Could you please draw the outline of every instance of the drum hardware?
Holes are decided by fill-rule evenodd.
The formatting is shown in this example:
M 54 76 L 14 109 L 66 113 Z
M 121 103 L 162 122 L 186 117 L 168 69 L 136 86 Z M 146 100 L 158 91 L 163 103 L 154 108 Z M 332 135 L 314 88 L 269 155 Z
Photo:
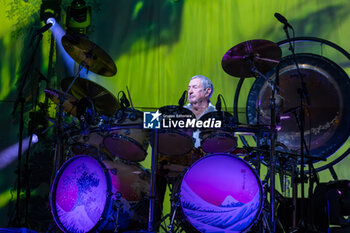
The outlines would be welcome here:
M 282 52 L 278 45 L 272 42 L 264 40 L 249 40 L 239 44 L 230 49 L 224 56 L 222 60 L 222 66 L 225 72 L 233 76 L 240 77 L 252 77 L 268 79 L 263 74 L 273 69 L 275 65 L 279 64 L 282 54 Z M 271 226 L 272 233 L 275 233 L 275 202 L 274 198 L 275 184 L 275 163 L 276 165 L 275 150 L 277 137 L 276 124 L 276 98 L 278 87 L 278 78 L 276 74 L 276 78 L 272 83 L 272 90 L 270 100 L 271 124 L 270 167 L 271 173 L 270 180 L 270 184 Z M 278 68 L 276 73 L 278 74 Z
M 131 108 L 134 109 L 133 103 L 131 97 L 128 87 L 127 85 L 126 88 L 130 102 Z
M 96 109 L 96 111 L 104 115 L 108 116 L 112 116 L 120 106 L 119 101 L 115 98 L 113 94 L 103 87 L 92 81 L 84 78 L 78 77 L 70 89 L 68 89 L 70 84 L 74 81 L 74 77 L 68 77 L 61 80 L 61 85 L 62 89 L 70 94 L 79 100 L 86 98 L 92 101 L 93 105 Z
M 152 138 L 151 142 L 152 150 L 151 169 L 150 186 L 150 192 L 148 222 L 148 232 L 152 232 L 155 231 L 154 220 L 155 205 L 156 191 L 156 179 L 157 161 L 159 141 L 159 134 L 158 129 L 155 129 Z

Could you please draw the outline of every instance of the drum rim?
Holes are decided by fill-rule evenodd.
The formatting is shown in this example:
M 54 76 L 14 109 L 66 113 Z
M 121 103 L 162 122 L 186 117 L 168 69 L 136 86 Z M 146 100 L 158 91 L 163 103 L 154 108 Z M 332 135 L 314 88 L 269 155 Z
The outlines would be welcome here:
M 199 134 L 201 148 L 202 148 L 204 152 L 209 153 L 227 153 L 234 150 L 236 147 L 237 149 L 237 137 L 234 136 L 234 132 L 232 136 L 230 133 L 222 132 L 214 134 L 212 134 L 207 137 L 203 140 L 203 138 L 202 132 L 200 132 L 200 136 Z M 203 144 L 206 140 L 216 138 L 223 138 L 221 137 L 227 138 L 231 138 L 234 142 L 234 146 L 229 149 L 228 151 L 222 152 L 211 152 L 207 151 L 204 149 Z M 225 136 L 228 135 L 229 135 L 229 137 Z M 203 141 L 203 143 L 201 142 Z
M 193 137 L 185 133 L 181 130 L 173 129 L 160 129 L 158 133 L 158 141 L 160 138 L 161 134 L 165 134 L 172 133 L 183 136 L 184 137 L 190 141 L 192 142 L 192 147 L 187 151 L 181 154 L 172 154 L 160 152 L 159 148 L 158 147 L 158 152 L 163 155 L 168 156 L 181 156 L 190 152 L 194 147 L 195 141 Z
M 195 116 L 193 112 L 189 109 L 183 106 L 175 105 L 167 105 L 160 107 L 159 110 L 163 115 L 165 113 L 162 111 L 169 109 L 179 109 L 184 110 L 188 112 L 188 114 L 192 116 L 192 118 L 195 118 Z
M 107 188 L 105 205 L 101 215 L 99 218 L 99 220 L 94 227 L 89 230 L 88 232 L 94 232 L 105 226 L 108 223 L 104 221 L 100 221 L 103 219 L 106 219 L 107 214 L 109 213 L 112 207 L 112 196 L 107 194 L 112 193 L 112 183 L 108 170 L 104 164 L 100 161 L 90 156 L 86 155 L 76 155 L 65 162 L 60 168 L 56 174 L 50 191 L 50 201 L 51 213 L 54 218 L 54 220 L 58 227 L 64 232 L 69 232 L 63 224 L 59 218 L 57 214 L 56 203 L 56 194 L 58 182 L 66 168 L 74 161 L 81 158 L 87 158 L 92 159 L 98 162 L 106 179 Z
M 106 146 L 105 140 L 108 138 L 112 138 L 113 140 L 113 137 L 117 136 L 117 139 L 122 139 L 126 141 L 136 145 L 141 151 L 144 154 L 143 159 L 139 160 L 131 160 L 129 161 L 139 162 L 143 161 L 146 157 L 147 155 L 147 151 L 139 142 L 134 139 L 130 137 L 119 134 L 113 133 L 115 134 L 109 134 L 103 138 L 103 144 L 107 151 L 112 154 L 112 155 L 117 157 L 120 158 L 119 156 L 114 153 L 113 153 L 109 150 L 107 144 Z M 147 149 L 149 145 L 149 143 L 146 139 L 147 143 Z M 127 160 L 129 159 L 125 159 L 123 160 Z
M 258 182 L 257 182 L 259 187 L 260 195 L 260 201 L 257 213 L 256 214 L 253 221 L 241 232 L 245 232 L 251 228 L 259 219 L 259 217 L 263 209 L 264 201 L 264 192 L 262 182 L 255 170 L 248 162 L 235 155 L 226 153 L 212 153 L 201 158 L 196 161 L 188 168 L 184 171 L 181 181 L 179 185 L 179 191 L 178 189 L 179 195 L 179 200 L 181 208 L 181 210 L 187 222 L 189 222 L 191 226 L 199 232 L 200 232 L 189 220 L 187 215 L 184 213 L 181 198 L 181 194 L 182 184 L 183 180 L 187 174 L 191 169 L 193 167 L 200 161 L 210 157 L 218 156 L 226 156 L 231 157 L 238 160 L 242 162 L 249 167 L 249 168 L 253 173 Z

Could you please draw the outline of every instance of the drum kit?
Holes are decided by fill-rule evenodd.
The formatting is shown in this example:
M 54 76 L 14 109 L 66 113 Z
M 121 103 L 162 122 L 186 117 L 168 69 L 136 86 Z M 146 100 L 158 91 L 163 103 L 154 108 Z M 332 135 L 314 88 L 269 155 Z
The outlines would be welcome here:
M 56 120 L 61 144 L 67 146 L 61 156 L 61 160 L 57 159 L 59 170 L 55 172 L 51 190 L 51 208 L 54 219 L 59 228 L 64 232 L 135 231 L 148 227 L 148 231 L 156 231 L 154 216 L 155 200 L 160 199 L 160 193 L 155 193 L 155 174 L 165 176 L 172 185 L 170 220 L 166 231 L 177 232 L 176 224 L 187 232 L 242 232 L 250 230 L 259 219 L 265 204 L 271 202 L 272 207 L 269 220 L 265 220 L 267 225 L 274 220 L 274 179 L 276 166 L 287 172 L 296 170 L 297 162 L 296 154 L 278 151 L 276 117 L 271 117 L 271 124 L 242 125 L 237 123 L 234 116 L 227 112 L 221 110 L 205 114 L 199 119 L 203 121 L 213 118 L 222 122 L 222 128 L 206 128 L 201 130 L 199 136 L 201 143 L 199 148 L 194 148 L 194 128 L 172 128 L 152 130 L 143 128 L 143 113 L 133 107 L 125 97 L 118 100 L 108 90 L 89 80 L 76 76 L 62 79 L 61 86 L 62 90 L 46 89 L 45 93 L 60 109 Z M 277 115 L 278 105 L 275 100 L 279 90 L 278 81 L 267 79 L 264 74 L 274 69 L 281 59 L 282 53 L 278 45 L 266 40 L 249 40 L 241 43 L 228 50 L 223 57 L 222 64 L 224 71 L 233 76 L 242 78 L 253 77 L 264 79 L 272 89 L 271 100 L 271 116 Z M 77 63 L 102 76 L 113 76 L 117 71 L 114 61 L 100 48 L 85 37 L 66 35 L 61 40 L 67 52 Z M 235 135 L 240 132 L 248 132 L 256 137 L 263 137 L 269 142 L 266 149 L 260 147 L 237 150 L 237 139 Z M 194 113 L 184 107 L 168 105 L 158 109 L 161 114 L 184 116 L 195 119 Z M 260 178 L 260 162 L 265 162 L 269 167 L 271 175 L 270 181 L 272 188 L 268 192 Z M 138 163 L 146 159 L 148 148 L 152 146 L 152 167 L 150 172 Z M 276 153 L 286 154 L 290 157 L 294 157 L 291 162 L 280 160 L 276 161 Z M 270 200 L 265 199 L 270 191 Z M 244 154 L 244 159 L 239 157 L 240 153 Z M 66 115 L 70 120 L 62 119 Z

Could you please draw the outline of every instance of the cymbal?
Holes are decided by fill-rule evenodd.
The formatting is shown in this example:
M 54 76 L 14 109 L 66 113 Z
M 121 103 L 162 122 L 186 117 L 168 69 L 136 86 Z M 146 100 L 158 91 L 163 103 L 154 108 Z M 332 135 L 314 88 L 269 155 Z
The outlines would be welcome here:
M 67 53 L 79 64 L 85 63 L 89 70 L 97 74 L 105 76 L 112 76 L 117 73 L 117 69 L 115 64 L 111 57 L 103 50 L 98 46 L 86 38 L 80 35 L 73 35 L 67 34 L 62 37 L 61 41 L 64 48 Z
M 254 72 L 252 72 L 253 64 L 257 70 L 262 73 L 266 73 L 274 68 L 274 66 L 278 64 L 282 56 L 282 52 L 278 45 L 270 41 L 266 40 L 258 39 L 260 40 L 249 40 L 236 45 L 226 52 L 222 60 L 222 66 L 225 72 L 232 76 L 243 78 L 244 77 L 254 77 Z
M 90 80 L 83 78 L 77 78 L 68 93 L 72 94 L 76 99 L 80 100 L 83 98 L 89 98 L 93 103 L 97 111 L 105 115 L 112 116 L 120 106 L 119 102 L 112 93 L 96 83 Z M 65 92 L 75 77 L 66 77 L 61 82 L 61 87 Z
M 73 96 L 67 93 L 67 94 L 65 97 L 65 99 L 62 106 L 64 111 L 74 116 L 77 116 L 77 109 L 78 99 L 77 99 Z M 64 92 L 60 90 L 50 89 L 48 88 L 44 90 L 45 94 L 56 104 L 58 105 L 60 101 L 60 96 L 61 98 L 64 94 Z

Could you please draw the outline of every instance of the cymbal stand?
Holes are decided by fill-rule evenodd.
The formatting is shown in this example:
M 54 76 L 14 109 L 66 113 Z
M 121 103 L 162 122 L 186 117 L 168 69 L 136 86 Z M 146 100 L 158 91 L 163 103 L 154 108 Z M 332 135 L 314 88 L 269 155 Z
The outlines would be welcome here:
M 79 76 L 80 72 L 84 67 L 88 68 L 87 64 L 83 61 L 80 65 L 78 70 L 74 75 L 74 77 L 72 81 L 63 95 L 60 97 L 58 107 L 58 115 L 56 131 L 56 148 L 55 153 L 53 175 L 52 173 L 51 184 L 52 182 L 54 177 L 59 168 L 62 164 L 63 154 L 63 147 L 61 139 L 62 131 L 62 122 L 63 106 L 64 100 L 69 91 Z
M 156 174 L 157 166 L 158 146 L 158 139 L 159 133 L 158 129 L 154 129 L 152 136 L 152 151 L 151 172 L 150 193 L 149 209 L 148 224 L 148 232 L 153 232 L 157 231 L 154 228 L 154 219 L 156 191 Z
M 270 112 L 271 123 L 270 128 L 271 126 L 270 145 L 270 164 L 269 168 L 270 174 L 270 211 L 271 217 L 270 221 L 271 225 L 270 227 L 271 233 L 275 233 L 276 232 L 275 209 L 275 185 L 276 163 L 276 143 L 277 139 L 276 122 L 276 100 L 275 95 L 277 94 L 277 90 L 279 90 L 279 87 L 277 86 L 278 80 L 278 75 L 276 75 L 276 80 L 271 83 L 273 84 L 270 83 L 272 90 L 271 96 L 270 99 Z M 269 80 L 260 72 L 257 69 L 254 65 L 254 63 L 252 60 L 252 67 L 251 69 L 253 73 L 258 75 L 258 76 L 263 78 L 269 82 Z M 277 68 L 277 72 L 278 74 L 278 70 Z
M 30 67 L 33 67 L 34 58 L 36 54 L 43 36 L 41 32 L 40 34 L 32 36 L 32 40 L 34 40 L 35 36 L 39 36 L 35 43 L 32 52 L 30 61 L 28 65 L 21 84 L 19 87 L 18 94 L 13 108 L 12 115 L 14 115 L 19 104 L 20 106 L 20 112 L 19 129 L 18 138 L 19 136 L 18 151 L 18 156 L 17 179 L 17 188 L 15 210 L 15 218 L 11 220 L 13 226 L 21 226 L 21 222 L 20 203 L 20 195 L 22 187 L 21 186 L 21 178 L 22 174 L 21 170 L 22 162 L 22 150 L 24 122 L 24 106 L 25 100 L 23 96 L 23 90 L 28 78 L 30 71 Z

